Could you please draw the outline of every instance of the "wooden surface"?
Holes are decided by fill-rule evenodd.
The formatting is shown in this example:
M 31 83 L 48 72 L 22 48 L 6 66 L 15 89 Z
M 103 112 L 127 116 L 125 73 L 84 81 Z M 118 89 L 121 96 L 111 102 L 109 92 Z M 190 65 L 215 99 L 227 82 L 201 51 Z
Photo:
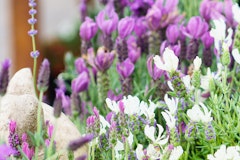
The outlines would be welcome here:
M 12 16 L 13 36 L 13 56 L 14 72 L 24 67 L 28 67 L 32 68 L 33 64 L 33 60 L 30 56 L 30 53 L 32 49 L 32 46 L 31 37 L 27 35 L 30 28 L 30 26 L 27 21 L 30 17 L 28 13 L 29 10 L 28 1 L 12 0 L 11 0 L 12 12 Z M 37 42 L 37 49 L 41 51 L 38 44 Z M 38 42 L 38 39 L 35 40 Z

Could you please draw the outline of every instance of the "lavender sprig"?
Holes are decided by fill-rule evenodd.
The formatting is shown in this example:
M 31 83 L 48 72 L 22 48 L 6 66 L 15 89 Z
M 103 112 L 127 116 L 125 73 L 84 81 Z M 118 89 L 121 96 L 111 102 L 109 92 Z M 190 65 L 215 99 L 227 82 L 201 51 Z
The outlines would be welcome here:
M 9 81 L 9 68 L 11 63 L 9 59 L 7 59 L 2 63 L 2 67 L 0 73 L 0 95 L 4 95 L 6 92 Z
M 35 28 L 34 24 L 35 25 L 37 21 L 36 17 L 35 19 L 35 15 L 37 12 L 38 11 L 34 8 L 37 6 L 37 2 L 36 4 L 35 0 L 29 0 L 29 6 L 31 9 L 30 8 L 29 13 L 31 17 L 32 18 L 28 19 L 28 23 L 31 25 L 31 29 L 28 32 L 28 33 L 32 40 L 32 48 L 33 48 L 30 54 L 33 59 L 34 59 L 33 70 L 33 79 L 35 91 L 35 93 L 37 93 L 36 80 L 37 61 L 37 59 L 40 53 L 39 52 L 36 48 L 36 44 L 35 37 L 38 32 Z

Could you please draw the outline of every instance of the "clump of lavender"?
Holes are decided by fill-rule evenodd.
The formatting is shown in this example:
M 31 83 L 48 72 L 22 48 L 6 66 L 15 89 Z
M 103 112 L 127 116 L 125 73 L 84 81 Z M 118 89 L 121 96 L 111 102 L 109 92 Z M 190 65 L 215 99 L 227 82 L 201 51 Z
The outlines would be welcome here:
M 0 95 L 4 95 L 6 92 L 9 81 L 9 70 L 11 63 L 9 59 L 7 59 L 2 63 L 2 67 L 0 73 Z
M 18 134 L 17 135 L 16 129 L 17 125 L 15 121 L 10 121 L 9 125 L 9 129 L 10 133 L 9 132 L 8 142 L 12 149 L 13 149 L 17 152 L 13 155 L 16 156 L 20 156 L 20 152 L 18 151 L 18 147 L 21 145 Z

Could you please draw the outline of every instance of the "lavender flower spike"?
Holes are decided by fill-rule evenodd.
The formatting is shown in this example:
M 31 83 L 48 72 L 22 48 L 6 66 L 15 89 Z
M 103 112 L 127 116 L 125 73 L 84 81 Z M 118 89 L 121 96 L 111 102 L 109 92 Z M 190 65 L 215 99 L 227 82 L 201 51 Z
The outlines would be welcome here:
M 127 59 L 121 63 L 118 63 L 117 66 L 117 70 L 120 75 L 123 79 L 127 78 L 133 73 L 134 69 L 134 65 L 129 58 Z
M 135 24 L 135 22 L 133 18 L 129 17 L 124 17 L 126 18 L 121 19 L 118 25 L 118 31 L 120 38 L 124 39 L 125 38 L 133 31 Z
M 113 51 L 112 52 L 108 52 L 104 47 L 100 47 L 97 52 L 97 55 L 94 62 L 95 62 L 95 65 L 98 70 L 99 71 L 104 72 L 108 70 L 111 66 L 113 62 L 115 55 Z
M 82 73 L 78 75 L 78 77 L 73 80 L 72 83 L 71 87 L 73 92 L 75 93 L 79 93 L 88 89 L 89 83 L 89 78 L 87 73 L 86 72 L 82 72 Z
M 104 10 L 100 11 L 96 18 L 96 20 L 98 27 L 102 30 L 103 34 L 109 35 L 113 34 L 111 33 L 117 29 L 118 19 L 119 21 L 117 13 L 115 12 L 113 7 L 112 5 L 108 5 Z
M 11 63 L 9 59 L 6 59 L 2 64 L 2 68 L 0 72 L 0 95 L 4 95 L 6 92 L 9 80 L 9 71 L 10 65 Z
M 41 67 L 39 71 L 38 80 L 37 82 L 38 88 L 40 91 L 46 91 L 48 87 L 50 75 L 50 64 L 48 60 L 46 59 L 44 59 L 41 65 Z
M 60 117 L 62 110 L 62 96 L 64 95 L 63 90 L 59 89 L 56 89 L 56 97 L 53 104 L 54 110 L 54 117 L 58 118 L 59 117 Z
M 82 24 L 80 28 L 80 35 L 83 40 L 87 42 L 88 42 L 94 37 L 97 32 L 98 28 L 97 25 L 91 18 L 87 17 L 86 17 L 85 21 Z
M 87 134 L 89 135 L 84 135 L 86 136 L 82 137 L 81 138 L 71 142 L 70 143 L 68 146 L 68 149 L 72 151 L 74 151 L 88 143 L 94 138 L 94 135 L 92 134 Z

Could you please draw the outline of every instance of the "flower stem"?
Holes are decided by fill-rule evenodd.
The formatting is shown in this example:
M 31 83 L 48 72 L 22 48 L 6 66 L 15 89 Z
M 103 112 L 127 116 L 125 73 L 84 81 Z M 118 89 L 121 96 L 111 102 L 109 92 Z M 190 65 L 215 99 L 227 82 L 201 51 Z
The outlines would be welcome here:
M 188 141 L 187 146 L 187 148 L 185 153 L 184 160 L 188 160 L 189 151 L 190 147 L 190 143 Z
M 128 145 L 127 138 L 125 141 L 125 159 L 123 160 L 128 160 L 128 149 L 129 151 Z
M 40 93 L 38 103 L 37 118 L 37 134 L 36 143 L 35 154 L 35 158 L 38 159 L 38 152 L 40 144 L 40 137 L 42 129 L 42 121 L 41 117 L 42 109 L 42 105 L 41 105 L 43 97 L 43 91 L 40 91 Z
M 55 123 L 53 130 L 53 134 L 51 138 L 47 153 L 47 157 L 50 157 L 52 155 L 52 151 L 54 146 L 53 147 L 54 143 L 54 139 L 56 134 L 57 122 L 57 118 L 55 118 L 55 120 L 54 125 Z
M 115 160 L 115 151 L 113 146 L 112 149 L 112 160 Z

